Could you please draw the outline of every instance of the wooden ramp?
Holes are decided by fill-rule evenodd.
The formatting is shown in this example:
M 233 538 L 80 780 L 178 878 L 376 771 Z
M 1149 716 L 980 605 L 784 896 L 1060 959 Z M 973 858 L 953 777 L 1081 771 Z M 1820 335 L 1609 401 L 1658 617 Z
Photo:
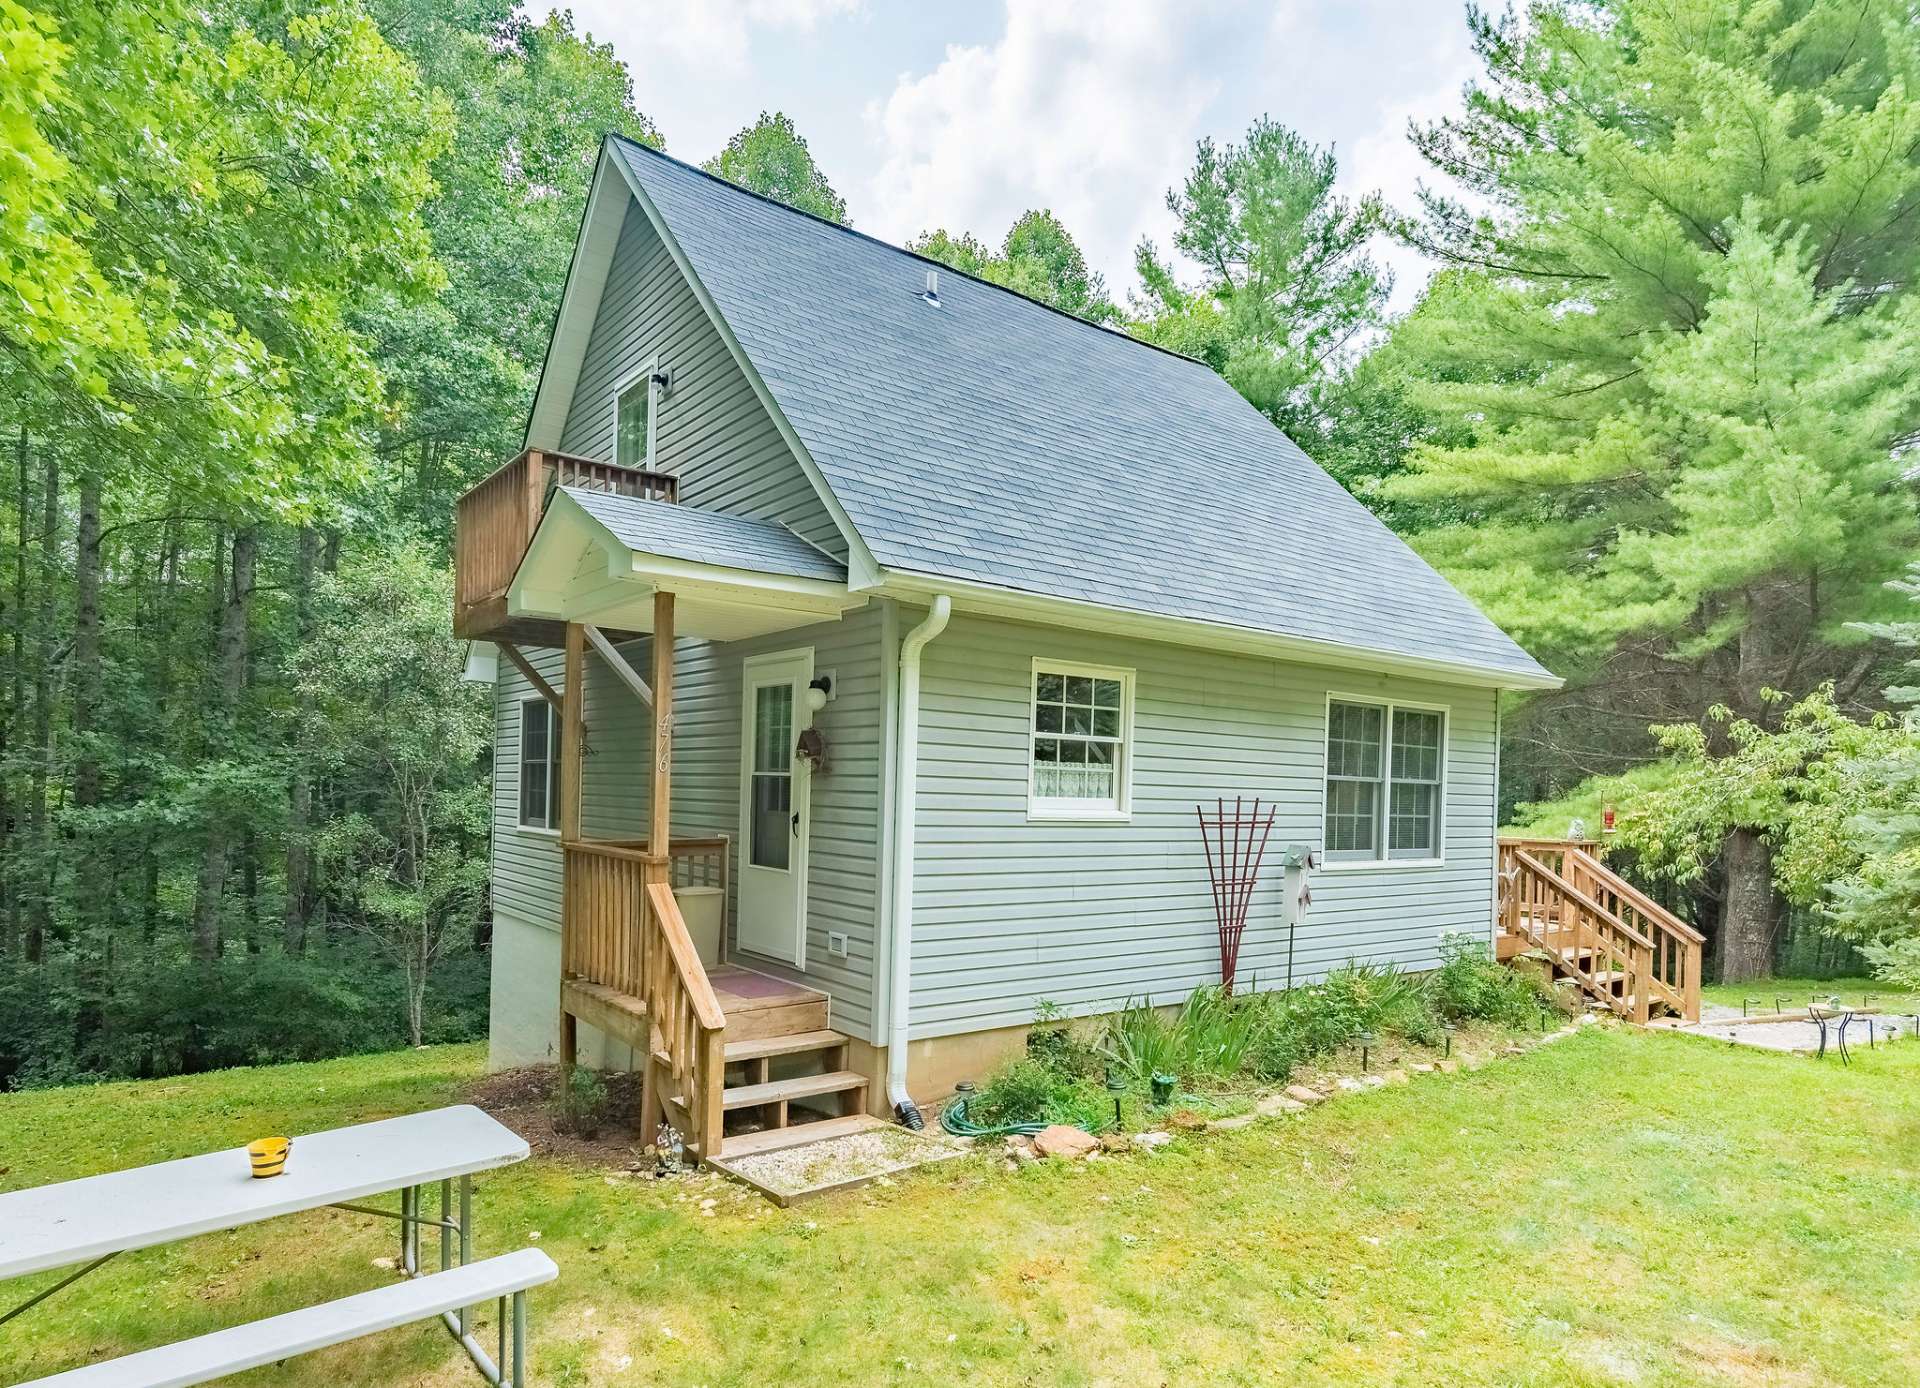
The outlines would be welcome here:
M 1502 961 L 1526 953 L 1544 954 L 1557 977 L 1573 980 L 1586 995 L 1627 1019 L 1643 1023 L 1660 1014 L 1699 1020 L 1703 936 L 1604 864 L 1586 843 L 1502 838 L 1500 842 L 1500 886 L 1496 954 Z

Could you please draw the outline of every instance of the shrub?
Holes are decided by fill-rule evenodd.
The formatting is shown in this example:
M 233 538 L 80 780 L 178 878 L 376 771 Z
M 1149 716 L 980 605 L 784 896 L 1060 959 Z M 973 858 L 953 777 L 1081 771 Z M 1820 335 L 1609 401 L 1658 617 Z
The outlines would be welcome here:
M 1112 1104 L 1102 1088 L 1089 1080 L 1063 1072 L 1040 1058 L 1029 1055 L 1016 1057 L 995 1070 L 966 1105 L 969 1121 L 983 1127 L 1000 1127 L 1013 1124 L 1058 1123 L 1098 1129 L 1106 1120 Z
M 1071 1022 L 1062 1008 L 1047 1000 L 1040 1000 L 1035 1006 L 1035 1024 L 1025 1040 L 1028 1055 L 1064 1075 L 1091 1078 L 1099 1076 L 1102 1058 L 1097 1050 Z
M 589 1139 L 596 1136 L 606 1117 L 609 1099 L 606 1083 L 599 1073 L 585 1066 L 575 1066 L 557 1090 L 554 1102 L 554 1122 L 559 1130 Z
M 1556 1004 L 1538 980 L 1498 963 L 1491 956 L 1484 941 L 1465 934 L 1450 934 L 1441 941 L 1442 966 L 1431 976 L 1429 992 L 1436 1010 L 1446 1019 L 1487 1021 L 1509 1026 L 1524 1026 L 1536 1022 L 1543 1011 L 1551 1010 Z

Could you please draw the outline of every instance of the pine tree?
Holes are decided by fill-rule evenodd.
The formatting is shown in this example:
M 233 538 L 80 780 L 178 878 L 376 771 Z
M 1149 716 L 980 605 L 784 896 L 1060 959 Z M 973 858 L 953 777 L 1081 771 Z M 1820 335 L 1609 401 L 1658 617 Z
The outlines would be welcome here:
M 1806 0 L 1540 0 L 1520 16 L 1471 18 L 1487 79 L 1470 91 L 1464 116 L 1415 133 L 1428 159 L 1484 200 L 1484 212 L 1431 195 L 1415 239 L 1453 267 L 1394 336 L 1424 378 L 1418 400 L 1471 435 L 1417 449 L 1411 474 L 1387 484 L 1389 494 L 1451 509 L 1456 519 L 1417 537 L 1424 552 L 1574 686 L 1568 695 L 1537 702 L 1514 730 L 1573 707 L 1617 764 L 1652 754 L 1644 729 L 1721 707 L 1763 726 L 1783 707 L 1766 690 L 1800 695 L 1833 680 L 1842 703 L 1870 694 L 1881 653 L 1850 624 L 1886 614 L 1886 588 L 1920 538 L 1913 491 L 1898 458 L 1920 431 L 1920 309 L 1910 288 L 1920 267 L 1919 35 L 1905 0 L 1833 5 Z M 1766 839 L 1736 828 L 1724 844 L 1731 969 L 1762 969 L 1775 909 Z

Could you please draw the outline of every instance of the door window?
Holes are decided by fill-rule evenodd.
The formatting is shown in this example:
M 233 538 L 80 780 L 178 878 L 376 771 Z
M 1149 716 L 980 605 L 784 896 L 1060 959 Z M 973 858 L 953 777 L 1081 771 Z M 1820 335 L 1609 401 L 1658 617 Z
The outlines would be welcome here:
M 755 691 L 751 784 L 750 861 L 756 867 L 786 870 L 790 865 L 791 845 L 793 721 L 793 687 L 785 682 L 760 686 Z

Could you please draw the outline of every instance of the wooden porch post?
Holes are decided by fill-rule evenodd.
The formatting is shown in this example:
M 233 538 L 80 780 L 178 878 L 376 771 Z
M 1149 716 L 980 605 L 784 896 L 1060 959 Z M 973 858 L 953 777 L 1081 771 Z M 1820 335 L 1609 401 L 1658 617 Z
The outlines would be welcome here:
M 651 703 L 653 726 L 653 760 L 650 791 L 649 852 L 653 859 L 643 867 L 643 881 L 671 884 L 670 849 L 672 722 L 674 651 L 674 595 L 668 591 L 655 591 L 652 640 Z M 665 1119 L 661 1069 L 654 1057 L 661 1048 L 657 1020 L 649 1019 L 649 1053 L 642 1063 L 642 1094 L 637 1118 L 638 1138 L 643 1144 L 653 1139 L 655 1126 Z M 699 1129 L 703 1115 L 701 1094 L 684 1094 L 690 1126 Z M 666 959 L 643 959 L 643 970 L 668 968 Z M 648 927 L 642 933 L 650 949 L 659 947 L 656 931 Z M 701 1144 L 701 1156 L 709 1156 L 699 1131 L 683 1135 Z M 699 1083 L 721 1084 L 719 1071 L 709 1080 L 702 1069 Z M 642 913 L 653 911 L 643 885 Z
M 654 756 L 650 802 L 651 806 L 650 851 L 657 858 L 666 858 L 670 844 L 670 815 L 675 627 L 675 596 L 667 590 L 655 593 L 652 645 L 653 739 Z
M 569 1080 L 577 1058 L 577 1022 L 565 1005 L 565 981 L 573 964 L 575 885 L 572 880 L 573 859 L 566 846 L 580 837 L 581 775 L 584 732 L 584 635 L 578 623 L 566 624 L 562 705 L 560 724 L 560 791 L 559 822 L 563 857 L 561 1002 L 559 1022 L 559 1063 L 563 1088 Z

